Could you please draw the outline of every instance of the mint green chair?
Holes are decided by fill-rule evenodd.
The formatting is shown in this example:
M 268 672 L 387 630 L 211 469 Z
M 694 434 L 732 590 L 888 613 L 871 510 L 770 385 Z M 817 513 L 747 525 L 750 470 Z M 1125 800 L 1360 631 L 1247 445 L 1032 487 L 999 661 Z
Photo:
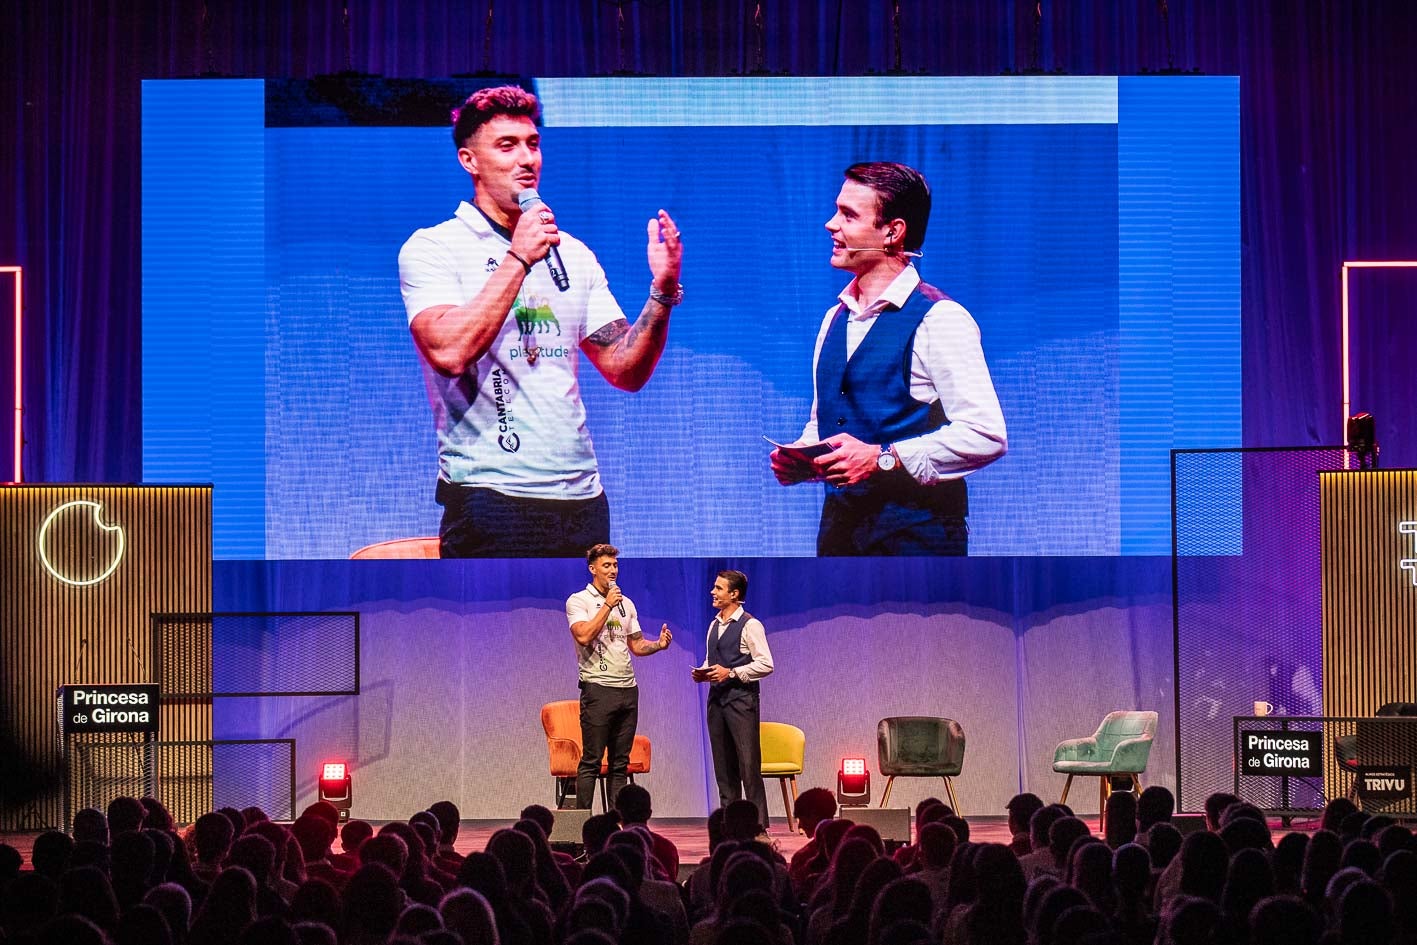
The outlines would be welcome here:
M 1100 784 L 1100 817 L 1104 813 L 1114 777 L 1128 778 L 1138 793 L 1143 789 L 1139 775 L 1145 771 L 1156 730 L 1158 715 L 1156 711 L 1115 711 L 1107 714 L 1093 736 L 1062 741 L 1055 749 L 1053 771 L 1068 775 L 1060 802 L 1065 804 L 1074 776 L 1098 776 Z

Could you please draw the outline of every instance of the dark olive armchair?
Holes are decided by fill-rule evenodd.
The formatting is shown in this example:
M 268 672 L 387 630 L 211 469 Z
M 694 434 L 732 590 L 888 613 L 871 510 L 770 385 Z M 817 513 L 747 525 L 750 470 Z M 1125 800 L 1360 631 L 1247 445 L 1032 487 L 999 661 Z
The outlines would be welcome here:
M 941 777 L 944 781 L 949 801 L 956 814 L 961 814 L 951 779 L 960 775 L 966 746 L 965 735 L 959 723 L 952 719 L 931 717 L 889 717 L 881 720 L 878 725 L 878 760 L 880 773 L 888 780 L 879 806 L 886 807 L 895 777 Z

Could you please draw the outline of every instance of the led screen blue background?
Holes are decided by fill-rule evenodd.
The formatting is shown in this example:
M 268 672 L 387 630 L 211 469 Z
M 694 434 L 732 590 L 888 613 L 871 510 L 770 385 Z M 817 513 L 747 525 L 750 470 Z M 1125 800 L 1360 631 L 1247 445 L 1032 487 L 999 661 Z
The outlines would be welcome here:
M 812 555 L 820 487 L 776 485 L 760 437 L 795 438 L 811 405 L 811 348 L 823 314 L 848 279 L 828 265 L 827 219 L 845 166 L 861 159 L 896 159 L 919 167 L 931 182 L 935 204 L 920 271 L 974 314 L 1009 429 L 1009 454 L 970 478 L 972 555 L 1158 554 L 1169 550 L 1168 449 L 1239 442 L 1238 91 L 1236 79 L 1185 79 L 913 80 L 920 95 L 894 95 L 888 80 L 818 80 L 804 102 L 802 80 L 637 81 L 628 105 L 623 81 L 543 80 L 543 194 L 562 226 L 595 250 L 628 317 L 638 314 L 649 282 L 643 227 L 657 207 L 669 209 L 685 234 L 685 304 L 673 313 L 668 347 L 651 383 L 636 395 L 612 390 L 583 358 L 580 382 L 612 512 L 612 539 L 629 556 Z M 218 557 L 338 558 L 371 541 L 436 532 L 435 443 L 430 410 L 398 291 L 396 252 L 413 229 L 446 219 L 471 190 L 445 128 L 266 127 L 264 82 L 144 84 L 144 479 L 215 482 Z

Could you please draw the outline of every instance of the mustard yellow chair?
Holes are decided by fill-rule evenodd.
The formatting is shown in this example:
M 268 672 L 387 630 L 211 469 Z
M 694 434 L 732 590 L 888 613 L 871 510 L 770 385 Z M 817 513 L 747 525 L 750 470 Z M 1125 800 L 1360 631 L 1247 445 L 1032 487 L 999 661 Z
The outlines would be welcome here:
M 578 700 L 564 700 L 545 704 L 541 711 L 541 720 L 547 739 L 550 773 L 554 780 L 556 807 L 562 808 L 567 797 L 574 794 L 577 770 L 583 751 Z M 638 734 L 634 738 L 628 769 L 629 782 L 633 783 L 635 774 L 649 773 L 651 766 L 651 742 L 646 736 Z M 602 756 L 599 780 L 603 811 L 608 808 L 605 779 L 608 772 L 608 751 Z
M 780 785 L 787 816 L 789 833 L 796 830 L 793 814 L 793 808 L 797 795 L 796 776 L 803 773 L 805 749 L 805 736 L 802 730 L 790 724 L 774 722 L 760 722 L 761 773 L 763 778 L 777 779 Z M 789 783 L 791 788 L 791 798 L 789 801 Z
M 437 536 L 395 539 L 380 542 L 365 546 L 352 552 L 349 559 L 440 559 L 440 541 Z

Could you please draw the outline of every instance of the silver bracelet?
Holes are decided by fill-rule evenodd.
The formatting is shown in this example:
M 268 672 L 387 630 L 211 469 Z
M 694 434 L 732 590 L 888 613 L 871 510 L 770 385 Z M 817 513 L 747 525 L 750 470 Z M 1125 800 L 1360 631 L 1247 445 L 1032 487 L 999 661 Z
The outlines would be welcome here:
M 684 298 L 684 288 L 682 284 L 677 284 L 675 292 L 671 295 L 662 294 L 657 291 L 652 281 L 649 293 L 649 298 L 653 301 L 657 302 L 667 307 L 673 307 L 681 303 Z

